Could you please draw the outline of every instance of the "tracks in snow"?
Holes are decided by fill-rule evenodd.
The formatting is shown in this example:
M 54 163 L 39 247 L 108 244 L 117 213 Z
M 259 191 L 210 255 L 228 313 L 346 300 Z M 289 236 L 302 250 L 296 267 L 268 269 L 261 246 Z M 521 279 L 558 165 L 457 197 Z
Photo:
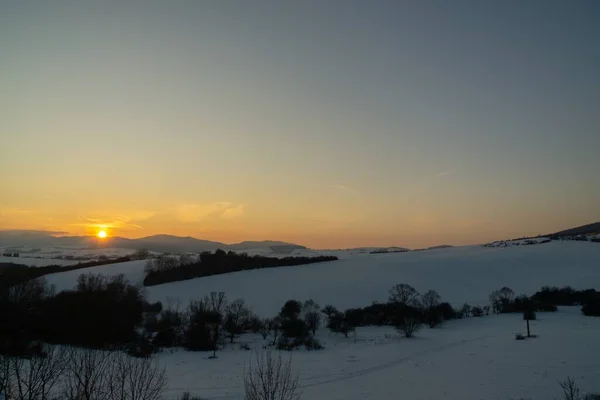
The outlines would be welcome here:
M 367 368 L 346 374 L 333 378 L 317 382 L 305 384 L 299 387 L 303 389 L 315 387 L 347 380 L 366 375 L 391 368 L 425 354 L 443 351 L 451 348 L 458 347 L 464 344 L 499 336 L 499 334 L 493 335 L 485 335 L 470 339 L 452 343 L 423 351 L 407 356 L 395 360 L 387 363 Z

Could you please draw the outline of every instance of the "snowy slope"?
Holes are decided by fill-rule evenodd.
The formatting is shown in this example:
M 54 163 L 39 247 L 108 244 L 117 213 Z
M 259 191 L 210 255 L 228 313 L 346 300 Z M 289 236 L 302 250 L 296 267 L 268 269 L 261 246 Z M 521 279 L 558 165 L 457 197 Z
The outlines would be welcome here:
M 357 339 L 330 334 L 325 330 L 318 331 L 317 337 L 326 348 L 321 351 L 301 351 L 291 353 L 293 368 L 298 371 L 304 399 L 325 400 L 395 400 L 399 399 L 416 400 L 446 399 L 455 400 L 500 400 L 521 399 L 542 400 L 563 398 L 558 382 L 572 376 L 583 392 L 600 391 L 600 342 L 596 339 L 600 328 L 600 318 L 582 317 L 578 307 L 565 307 L 554 313 L 538 313 L 538 320 L 531 323 L 532 332 L 539 338 L 517 341 L 513 338 L 515 333 L 524 331 L 525 326 L 521 314 L 508 314 L 452 321 L 437 329 L 422 329 L 413 340 L 401 338 L 391 327 L 366 327 L 357 329 Z M 217 360 L 209 360 L 207 354 L 181 351 L 160 353 L 159 360 L 167 365 L 170 380 L 166 398 L 174 399 L 184 391 L 209 399 L 243 399 L 243 369 L 248 365 L 252 352 L 240 350 L 237 344 L 219 352 Z M 252 349 L 260 348 L 262 343 L 260 337 L 248 335 L 238 339 L 239 343 L 248 342 Z
M 560 398 L 561 392 L 558 382 L 572 376 L 583 392 L 600 391 L 600 340 L 600 318 L 584 317 L 578 307 L 561 307 L 557 313 L 538 313 L 538 320 L 530 322 L 532 331 L 539 338 L 516 341 L 513 334 L 526 331 L 521 314 L 507 314 L 451 321 L 436 329 L 423 328 L 414 339 L 403 339 L 390 327 L 361 327 L 349 338 L 320 329 L 316 336 L 325 347 L 322 351 L 296 351 L 291 353 L 293 367 L 299 374 L 304 399 L 324 400 L 403 399 L 415 400 L 446 399 L 477 400 L 505 400 L 523 398 L 538 400 Z M 168 297 L 182 299 L 182 304 L 216 289 L 225 291 L 230 299 L 242 296 L 261 316 L 271 316 L 278 312 L 284 301 L 290 298 L 305 299 L 311 297 L 322 305 L 330 303 L 340 308 L 369 305 L 373 300 L 385 301 L 388 289 L 395 283 L 409 283 L 421 291 L 436 289 L 444 299 L 456 303 L 486 304 L 489 292 L 507 284 L 517 292 L 533 293 L 543 285 L 571 285 L 576 288 L 600 287 L 600 245 L 585 242 L 561 241 L 537 246 L 519 246 L 500 248 L 473 246 L 432 250 L 424 252 L 365 255 L 346 254 L 340 261 L 302 266 L 247 271 L 166 284 L 147 288 L 149 299 L 165 301 Z M 260 335 L 245 334 L 219 352 L 216 360 L 208 359 L 209 354 L 178 349 L 162 351 L 157 357 L 166 366 L 169 380 L 165 399 L 176 399 L 185 391 L 209 399 L 243 399 L 243 374 L 253 353 L 239 348 L 242 342 L 259 351 L 264 344 Z M 48 280 L 60 289 L 73 288 L 80 273 L 125 274 L 132 283 L 141 283 L 145 261 L 135 261 L 49 275 Z
M 349 256 L 338 261 L 300 266 L 245 271 L 147 287 L 149 301 L 164 301 L 168 298 L 180 298 L 183 304 L 213 291 L 224 291 L 231 300 L 242 296 L 257 314 L 264 316 L 271 316 L 277 313 L 284 302 L 291 298 L 302 300 L 312 298 L 321 305 L 332 304 L 341 309 L 370 305 L 373 300 L 386 301 L 389 288 L 396 283 L 408 283 L 421 292 L 431 289 L 437 290 L 444 300 L 460 306 L 464 301 L 473 304 L 487 304 L 490 291 L 509 285 L 517 294 L 526 293 L 531 294 L 544 285 L 570 285 L 576 288 L 600 288 L 600 246 L 591 243 L 564 241 L 535 246 L 522 246 L 503 248 L 488 248 L 480 246 L 468 246 L 417 252 Z M 48 275 L 49 282 L 55 284 L 59 290 L 73 287 L 79 274 L 91 272 L 109 274 L 123 273 L 134 283 L 140 283 L 143 279 L 144 260 Z

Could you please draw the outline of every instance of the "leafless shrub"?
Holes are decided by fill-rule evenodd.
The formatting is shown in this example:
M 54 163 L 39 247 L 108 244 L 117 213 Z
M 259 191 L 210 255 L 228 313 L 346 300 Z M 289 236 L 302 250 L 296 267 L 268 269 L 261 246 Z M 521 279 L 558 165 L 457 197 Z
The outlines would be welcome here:
M 245 400 L 298 400 L 301 395 L 298 376 L 293 374 L 291 366 L 291 356 L 285 363 L 282 359 L 281 354 L 274 355 L 271 351 L 266 351 L 261 353 L 257 353 L 255 362 L 251 362 L 250 368 L 244 375 Z
M 1 354 L 0 355 L 0 394 L 6 395 L 8 391 L 11 386 L 12 379 L 11 378 L 9 358 Z
M 565 400 L 580 400 L 581 398 L 579 389 L 572 378 L 568 377 L 565 381 L 559 383 L 563 391 L 563 395 Z
M 403 333 L 406 338 L 410 338 L 414 336 L 414 334 L 421 328 L 421 324 L 418 318 L 409 316 L 408 316 L 401 319 L 396 327 L 397 330 Z
M 166 370 L 161 367 L 151 358 L 133 358 L 121 353 L 116 353 L 112 355 L 106 383 L 107 389 L 107 400 L 159 400 L 165 389 L 167 384 Z
M 72 349 L 69 354 L 62 393 L 64 400 L 104 400 L 107 396 L 107 378 L 111 363 L 112 353 L 102 351 L 87 349 Z
M 14 357 L 8 358 L 7 366 L 10 386 L 5 391 L 11 393 L 10 399 L 21 400 L 47 400 L 51 398 L 51 394 L 54 388 L 59 382 L 65 370 L 67 363 L 67 352 L 64 348 L 58 347 L 40 346 L 41 351 L 34 354 L 28 359 Z

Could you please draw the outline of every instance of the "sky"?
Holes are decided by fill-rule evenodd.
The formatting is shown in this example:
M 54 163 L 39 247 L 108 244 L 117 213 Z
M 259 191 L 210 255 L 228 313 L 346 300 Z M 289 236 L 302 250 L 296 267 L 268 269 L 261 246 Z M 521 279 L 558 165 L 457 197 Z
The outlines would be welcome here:
M 351 0 L 315 1 L 183 1 L 105 2 L 0 0 L 0 229 L 36 229 L 79 235 L 106 229 L 110 234 L 134 238 L 161 233 L 228 242 L 268 239 L 285 240 L 317 248 L 456 245 L 545 233 L 600 220 L 600 1 L 355 1 Z

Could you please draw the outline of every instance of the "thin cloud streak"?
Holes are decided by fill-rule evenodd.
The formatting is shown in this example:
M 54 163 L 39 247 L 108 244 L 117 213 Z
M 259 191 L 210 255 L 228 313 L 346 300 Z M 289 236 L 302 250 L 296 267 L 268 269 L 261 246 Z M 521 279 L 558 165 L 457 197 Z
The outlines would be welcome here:
M 452 169 L 445 171 L 442 172 L 437 175 L 439 177 L 441 177 L 449 175 L 456 173 L 456 168 L 452 168 Z

